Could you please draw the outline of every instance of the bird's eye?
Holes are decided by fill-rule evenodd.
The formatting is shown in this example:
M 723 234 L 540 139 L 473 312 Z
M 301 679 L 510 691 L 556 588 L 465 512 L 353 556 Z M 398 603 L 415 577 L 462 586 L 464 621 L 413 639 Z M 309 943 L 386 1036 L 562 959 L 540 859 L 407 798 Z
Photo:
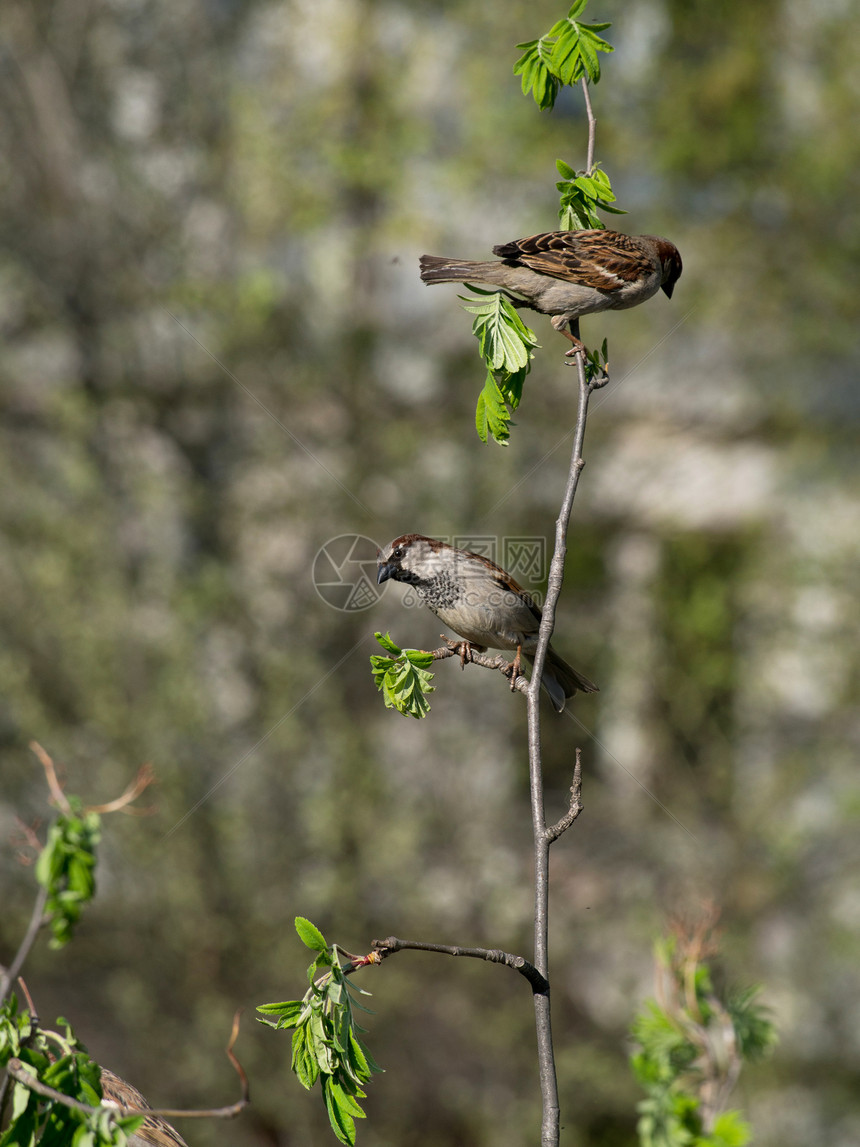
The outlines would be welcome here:
M 396 559 L 401 559 L 403 555 L 403 551 L 402 547 L 396 547 L 392 553 L 392 557 Z

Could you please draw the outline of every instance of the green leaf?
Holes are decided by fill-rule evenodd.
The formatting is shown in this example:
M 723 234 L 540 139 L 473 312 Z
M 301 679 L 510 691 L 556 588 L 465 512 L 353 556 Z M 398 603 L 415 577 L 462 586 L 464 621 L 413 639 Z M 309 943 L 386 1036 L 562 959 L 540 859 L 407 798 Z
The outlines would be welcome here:
M 265 1015 L 274 1015 L 280 1017 L 276 1023 L 265 1020 L 259 1020 L 277 1029 L 289 1029 L 297 1026 L 305 1009 L 304 1001 L 286 1001 L 282 1003 L 266 1004 L 257 1006 L 256 1010 Z
M 403 654 L 411 664 L 417 668 L 424 669 L 428 668 L 433 662 L 433 657 L 432 652 L 412 649 L 404 649 Z
M 425 717 L 431 708 L 426 695 L 436 689 L 430 683 L 435 675 L 423 667 L 432 662 L 432 656 L 423 651 L 398 649 L 399 656 L 392 659 L 373 654 L 370 658 L 373 676 L 378 689 L 382 691 L 386 707 L 395 709 L 403 715 L 408 715 L 418 719 Z
M 476 410 L 476 430 L 482 442 L 487 443 L 490 434 L 499 445 L 508 445 L 510 414 L 505 403 L 505 400 L 492 372 L 488 372 L 483 389 L 479 395 Z
M 359 1117 L 364 1117 L 364 1113 L 360 1108 L 334 1079 L 327 1077 L 323 1081 L 323 1094 L 331 1125 L 338 1139 L 349 1147 L 354 1147 L 355 1141 L 355 1126 L 354 1121 L 356 1108 Z
M 303 1086 L 310 1091 L 319 1075 L 317 1060 L 310 1052 L 308 1046 L 308 1028 L 306 1024 L 295 1028 L 292 1039 L 292 1053 L 291 1068 Z
M 379 644 L 385 649 L 396 656 L 400 656 L 401 650 L 393 641 L 388 633 L 383 636 L 380 632 L 376 632 L 374 636 Z
M 491 370 L 517 371 L 524 368 L 529 362 L 530 348 L 536 344 L 536 337 L 523 323 L 512 304 L 501 291 L 487 290 L 469 284 L 471 290 L 476 291 L 477 297 L 461 296 L 463 308 L 476 316 L 473 325 L 473 332 L 479 340 L 482 355 Z
M 295 927 L 299 937 L 306 946 L 311 949 L 320 952 L 326 951 L 328 947 L 326 940 L 314 924 L 304 917 L 298 916 L 295 919 Z
M 553 108 L 559 89 L 559 81 L 553 74 L 548 62 L 552 47 L 552 41 L 548 36 L 539 40 L 518 44 L 517 48 L 524 49 L 524 53 L 514 65 L 514 74 L 521 76 L 522 90 L 524 95 L 532 94 L 540 110 L 547 110 Z
M 739 1050 L 744 1059 L 754 1062 L 768 1054 L 776 1043 L 778 1038 L 776 1028 L 771 1019 L 769 1009 L 755 1002 L 760 990 L 759 986 L 752 986 L 744 990 L 731 993 L 726 1002 L 726 1008 L 732 1021 Z
M 344 985 L 342 980 L 338 980 L 332 979 L 327 986 L 326 991 L 328 998 L 333 1005 L 339 1005 L 344 992 Z
M 24 1114 L 31 1099 L 35 1097 L 35 1093 L 28 1088 L 22 1083 L 16 1081 L 13 1088 L 12 1105 L 12 1114 L 13 1120 L 19 1119 Z M 34 1079 L 37 1078 L 36 1072 L 32 1072 L 27 1068 L 28 1074 L 32 1074 Z

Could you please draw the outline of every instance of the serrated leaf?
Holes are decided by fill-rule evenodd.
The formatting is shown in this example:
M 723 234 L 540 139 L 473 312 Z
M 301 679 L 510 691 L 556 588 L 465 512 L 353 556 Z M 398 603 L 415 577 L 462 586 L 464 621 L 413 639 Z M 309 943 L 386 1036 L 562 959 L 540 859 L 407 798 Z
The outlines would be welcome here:
M 389 652 L 397 656 L 401 654 L 401 649 L 392 640 L 389 633 L 383 635 L 377 631 L 374 635 L 378 643 Z
M 342 1112 L 354 1118 L 366 1118 L 365 1113 L 360 1106 L 355 1098 L 355 1094 L 365 1097 L 365 1093 L 358 1086 L 354 1094 L 347 1089 L 340 1080 L 334 1080 L 332 1086 L 336 1100 Z
M 270 1025 L 280 1029 L 288 1029 L 296 1026 L 300 1019 L 304 1010 L 303 1001 L 287 1001 L 280 1003 L 265 1004 L 257 1006 L 256 1010 L 265 1015 L 279 1016 L 278 1022 Z M 260 1021 L 269 1023 L 271 1021 Z
M 516 45 L 525 52 L 516 62 L 513 70 L 515 75 L 520 75 L 523 94 L 528 95 L 530 91 L 541 110 L 551 109 L 557 96 L 559 85 L 557 80 L 548 66 L 547 59 L 552 46 L 544 36 L 541 40 L 528 42 Z
M 312 950 L 319 952 L 323 952 L 327 951 L 328 946 L 326 941 L 319 929 L 310 921 L 306 918 L 297 915 L 294 922 L 297 934 L 304 944 Z
M 490 434 L 499 445 L 508 445 L 510 415 L 501 392 L 492 373 L 488 373 L 483 390 L 479 395 L 476 410 L 476 430 L 482 442 L 486 443 Z
M 417 668 L 426 669 L 433 663 L 433 656 L 431 652 L 409 649 L 402 652 L 411 664 Z
M 344 986 L 343 981 L 332 978 L 326 988 L 326 994 L 330 1002 L 336 1006 L 340 1004 L 344 991 Z
M 323 1080 L 323 1095 L 326 1108 L 332 1128 L 339 1141 L 350 1147 L 354 1147 L 355 1141 L 355 1128 L 354 1121 L 350 1114 L 342 1109 L 338 1101 L 341 1089 L 337 1092 L 333 1091 L 336 1086 L 331 1078 L 327 1077 Z
M 593 43 L 586 35 L 581 35 L 579 39 L 579 56 L 582 65 L 592 83 L 599 83 L 600 75 L 600 68 L 599 59 Z

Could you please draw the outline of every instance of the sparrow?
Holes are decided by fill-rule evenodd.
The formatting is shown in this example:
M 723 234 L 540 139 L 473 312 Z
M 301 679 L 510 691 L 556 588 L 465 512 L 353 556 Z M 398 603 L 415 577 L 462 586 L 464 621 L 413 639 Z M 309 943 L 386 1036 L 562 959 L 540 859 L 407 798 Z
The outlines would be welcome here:
M 466 656 L 489 647 L 516 651 L 511 680 L 518 677 L 521 657 L 532 665 L 542 613 L 528 594 L 507 572 L 482 555 L 453 547 L 441 541 L 413 533 L 399 537 L 378 554 L 377 584 L 393 579 L 413 586 L 421 599 L 436 616 L 466 642 Z M 550 645 L 548 649 L 542 681 L 557 712 L 561 712 L 567 699 L 577 691 L 596 692 L 599 688 L 564 661 Z
M 516 307 L 526 307 L 551 317 L 551 326 L 575 343 L 568 355 L 575 354 L 583 344 L 568 331 L 566 325 L 582 316 L 606 310 L 626 309 L 642 303 L 662 289 L 670 299 L 683 267 L 678 249 L 667 239 L 649 235 L 633 236 L 606 229 L 541 233 L 493 247 L 500 261 L 479 262 L 424 255 L 420 259 L 420 276 L 424 283 L 472 282 L 499 287 Z
M 186 1142 L 172 1126 L 158 1115 L 148 1115 L 143 1123 L 128 1139 L 129 1147 L 187 1147 Z M 124 1080 L 105 1068 L 101 1067 L 101 1081 L 103 1098 L 102 1106 L 139 1109 L 145 1111 L 151 1107 L 140 1092 Z

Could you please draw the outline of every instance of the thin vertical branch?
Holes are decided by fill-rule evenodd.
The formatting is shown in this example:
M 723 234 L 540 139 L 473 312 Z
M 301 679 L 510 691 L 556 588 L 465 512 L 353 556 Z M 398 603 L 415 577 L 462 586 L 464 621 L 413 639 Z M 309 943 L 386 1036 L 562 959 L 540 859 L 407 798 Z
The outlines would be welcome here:
M 594 157 L 596 138 L 596 119 L 594 115 L 591 103 L 587 77 L 583 75 L 581 82 L 585 103 L 589 128 L 586 165 L 586 174 L 591 174 L 594 164 Z
M 528 737 L 530 786 L 535 858 L 534 942 L 535 966 L 546 982 L 546 987 L 534 993 L 535 1014 L 542 1107 L 541 1147 L 558 1147 L 560 1131 L 559 1097 L 552 1037 L 548 961 L 549 884 L 549 854 L 551 845 L 560 833 L 547 827 L 543 790 L 540 718 L 540 687 L 548 647 L 554 629 L 557 605 L 563 584 L 569 523 L 580 475 L 585 463 L 582 452 L 585 434 L 589 400 L 592 392 L 607 382 L 606 375 L 587 378 L 584 351 L 575 356 L 578 375 L 578 411 L 568 477 L 555 532 L 555 542 L 528 699 Z M 583 77 L 582 86 L 588 120 L 587 173 L 593 169 L 596 138 L 596 122 L 591 103 L 587 80 Z M 578 753 L 575 779 L 576 803 L 581 779 Z M 577 320 L 570 323 L 571 334 L 579 338 L 579 324 Z
M 567 482 L 559 515 L 556 522 L 555 543 L 531 681 L 528 693 L 528 730 L 529 768 L 535 859 L 534 965 L 547 982 L 547 988 L 534 994 L 542 1108 L 541 1147 L 557 1147 L 559 1140 L 559 1102 L 551 1026 L 548 957 L 549 851 L 554 837 L 547 828 L 543 790 L 540 718 L 540 685 L 548 647 L 555 623 L 556 609 L 563 583 L 567 544 L 567 533 L 580 475 L 585 463 L 582 453 L 589 401 L 592 391 L 605 384 L 605 377 L 587 381 L 582 351 L 576 357 L 579 386 L 578 412 Z M 572 334 L 579 336 L 578 322 L 571 322 Z
M 559 1140 L 559 1098 L 551 1026 L 548 954 L 549 882 L 549 852 L 552 843 L 576 818 L 580 810 L 581 762 L 578 749 L 570 809 L 566 818 L 547 828 L 543 790 L 540 715 L 540 688 L 547 652 L 555 623 L 557 604 L 563 585 L 569 523 L 580 475 L 585 463 L 582 454 L 590 395 L 609 380 L 604 372 L 586 371 L 585 351 L 581 349 L 575 356 L 578 378 L 578 406 L 573 446 L 565 491 L 556 525 L 555 542 L 528 696 L 528 739 L 530 787 L 535 857 L 534 943 L 536 968 L 547 985 L 534 993 L 540 1083 L 542 1100 L 541 1147 L 557 1147 Z M 582 87 L 588 123 L 586 173 L 592 172 L 595 163 L 596 125 L 587 79 L 582 76 Z M 571 333 L 579 339 L 579 322 L 575 320 L 570 323 Z

